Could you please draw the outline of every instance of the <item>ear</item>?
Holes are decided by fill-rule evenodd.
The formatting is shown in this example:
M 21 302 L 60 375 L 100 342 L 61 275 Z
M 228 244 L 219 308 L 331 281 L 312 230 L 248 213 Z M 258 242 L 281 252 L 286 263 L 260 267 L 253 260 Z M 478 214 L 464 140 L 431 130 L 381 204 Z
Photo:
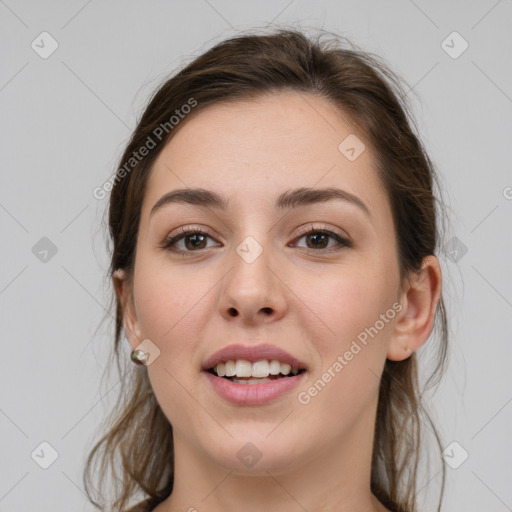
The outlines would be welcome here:
M 114 290 L 119 301 L 122 307 L 123 315 L 123 323 L 126 335 L 130 343 L 132 350 L 136 348 L 142 341 L 141 331 L 136 312 L 134 303 L 132 286 L 127 277 L 126 271 L 122 269 L 119 269 L 114 272 L 113 279 Z
M 405 359 L 422 346 L 431 333 L 434 323 L 436 309 L 441 295 L 442 279 L 440 265 L 437 258 L 432 255 L 424 259 L 420 271 L 411 275 L 406 279 L 401 294 L 400 302 L 403 308 L 397 316 L 391 342 L 388 348 L 387 358 L 394 361 L 400 361 Z

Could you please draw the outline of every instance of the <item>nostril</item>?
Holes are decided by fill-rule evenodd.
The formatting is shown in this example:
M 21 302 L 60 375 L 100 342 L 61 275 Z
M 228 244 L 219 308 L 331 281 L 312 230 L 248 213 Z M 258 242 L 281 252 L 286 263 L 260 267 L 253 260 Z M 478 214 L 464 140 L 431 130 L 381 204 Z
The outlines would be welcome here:
M 233 317 L 235 317 L 239 314 L 238 313 L 235 308 L 230 308 L 229 311 L 229 315 Z

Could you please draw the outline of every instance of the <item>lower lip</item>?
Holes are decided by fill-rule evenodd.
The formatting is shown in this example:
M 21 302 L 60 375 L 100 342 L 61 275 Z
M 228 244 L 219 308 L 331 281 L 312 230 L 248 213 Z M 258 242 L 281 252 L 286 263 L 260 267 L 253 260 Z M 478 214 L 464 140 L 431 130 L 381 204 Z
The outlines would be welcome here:
M 305 371 L 295 376 L 278 378 L 272 381 L 260 384 L 238 384 L 222 377 L 218 377 L 207 371 L 203 371 L 202 373 L 212 386 L 215 391 L 223 398 L 233 404 L 245 406 L 260 405 L 268 403 L 276 399 L 297 386 L 304 377 L 306 373 Z

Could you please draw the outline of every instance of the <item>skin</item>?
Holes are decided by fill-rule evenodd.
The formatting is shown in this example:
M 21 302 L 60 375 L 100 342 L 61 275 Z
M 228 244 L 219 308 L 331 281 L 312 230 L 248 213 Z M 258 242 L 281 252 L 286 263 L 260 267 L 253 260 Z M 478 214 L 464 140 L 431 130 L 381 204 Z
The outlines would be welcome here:
M 148 337 L 161 353 L 147 369 L 157 400 L 173 427 L 175 448 L 175 486 L 171 497 L 155 508 L 159 512 L 195 509 L 212 512 L 242 509 L 250 502 L 252 511 L 386 511 L 370 491 L 371 460 L 379 382 L 386 359 L 403 360 L 420 347 L 430 334 L 441 289 L 441 270 L 434 255 L 425 259 L 421 271 L 401 283 L 396 248 L 396 240 L 389 200 L 377 175 L 370 146 L 354 161 L 349 161 L 337 147 L 352 132 L 364 142 L 364 136 L 324 98 L 290 91 L 262 98 L 212 105 L 185 122 L 160 154 L 151 173 L 143 201 L 132 283 L 122 272 L 114 278 L 115 290 L 124 304 L 125 326 L 132 350 Z M 307 363 L 309 370 L 301 386 L 269 404 L 249 407 L 231 405 L 223 401 L 200 375 L 201 362 L 228 343 L 272 343 Z M 359 333 L 376 322 L 398 300 L 403 309 L 307 404 L 300 403 L 296 395 L 310 387 L 351 345 Z M 369 208 L 370 216 L 349 202 L 334 200 L 283 212 L 273 208 L 276 195 L 297 187 L 338 187 L 359 197 Z M 197 186 L 230 197 L 230 209 L 224 212 L 187 204 L 170 204 L 150 216 L 151 207 L 168 191 Z M 197 250 L 187 238 L 175 243 L 176 247 L 190 252 L 183 257 L 161 247 L 163 242 L 183 225 L 208 231 L 210 238 Z M 326 228 L 352 241 L 352 247 L 340 246 L 334 238 L 327 239 L 328 247 L 297 230 L 311 223 L 314 228 Z M 249 265 L 235 250 L 248 235 L 260 243 L 263 253 Z M 237 452 L 250 441 L 263 456 L 249 469 L 237 457 Z

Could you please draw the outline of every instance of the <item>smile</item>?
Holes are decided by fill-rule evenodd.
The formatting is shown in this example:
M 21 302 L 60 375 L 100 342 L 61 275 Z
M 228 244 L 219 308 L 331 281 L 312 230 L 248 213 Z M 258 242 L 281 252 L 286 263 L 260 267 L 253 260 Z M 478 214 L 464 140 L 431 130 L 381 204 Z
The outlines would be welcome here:
M 307 373 L 307 367 L 303 362 L 277 346 L 267 344 L 255 345 L 243 345 L 238 344 L 226 346 L 212 355 L 203 362 L 201 374 L 207 381 L 207 386 L 215 392 L 217 396 L 229 403 L 242 406 L 261 405 L 266 404 L 279 398 L 296 386 L 302 381 Z
M 301 370 L 297 368 L 292 368 L 290 364 L 281 362 L 277 360 L 262 360 L 251 363 L 252 362 L 242 359 L 237 359 L 219 363 L 208 371 L 220 377 L 224 377 L 240 384 L 260 384 L 291 375 L 297 375 Z

